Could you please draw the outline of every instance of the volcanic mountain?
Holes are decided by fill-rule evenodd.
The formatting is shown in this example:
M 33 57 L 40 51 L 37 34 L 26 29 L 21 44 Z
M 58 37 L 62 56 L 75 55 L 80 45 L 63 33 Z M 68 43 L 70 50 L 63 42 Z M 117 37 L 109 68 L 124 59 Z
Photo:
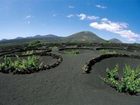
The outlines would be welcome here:
M 81 31 L 83 32 L 79 32 L 71 35 L 65 38 L 65 41 L 70 42 L 91 42 L 95 43 L 100 42 L 98 43 L 105 42 L 105 40 L 97 36 L 96 34 L 89 31 Z
M 119 39 L 114 38 L 112 39 L 108 40 L 113 43 L 122 43 Z

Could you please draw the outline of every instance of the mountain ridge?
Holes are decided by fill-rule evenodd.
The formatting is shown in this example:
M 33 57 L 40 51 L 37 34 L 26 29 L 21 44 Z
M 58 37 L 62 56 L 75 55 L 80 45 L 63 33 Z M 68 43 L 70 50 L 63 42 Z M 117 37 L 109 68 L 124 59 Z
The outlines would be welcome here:
M 43 35 L 37 35 L 29 37 L 18 37 L 14 39 L 6 40 L 8 39 L 4 40 L 1 40 L 0 43 L 11 43 L 9 42 L 13 43 L 18 42 L 16 43 L 21 42 L 28 42 L 34 40 L 41 40 L 49 42 L 69 42 L 71 43 L 76 42 L 81 43 L 79 42 L 86 43 L 103 43 L 107 41 L 108 40 L 103 39 L 94 33 L 90 31 L 81 31 L 70 35 L 66 37 L 61 37 L 53 34 Z

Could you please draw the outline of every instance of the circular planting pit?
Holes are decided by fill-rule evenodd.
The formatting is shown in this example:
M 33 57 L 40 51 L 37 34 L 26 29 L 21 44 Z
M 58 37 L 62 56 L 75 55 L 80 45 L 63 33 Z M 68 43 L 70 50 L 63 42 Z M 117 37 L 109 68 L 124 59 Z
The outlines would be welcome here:
M 140 89 L 140 82 L 138 82 L 137 82 L 138 92 L 132 92 L 127 88 L 130 87 L 131 89 L 135 89 L 136 82 L 135 80 L 137 80 L 139 81 L 140 75 L 140 58 L 139 56 L 129 55 L 111 54 L 105 54 L 107 55 L 102 55 L 89 61 L 84 67 L 84 72 L 86 73 L 90 73 L 89 77 L 88 75 L 87 83 L 94 89 L 98 91 L 105 91 L 105 94 L 109 94 L 108 93 L 111 95 L 119 93 L 117 92 L 124 93 L 131 95 L 138 95 L 138 97 L 140 97 L 140 93 L 138 89 Z M 107 77 L 110 78 L 110 75 L 114 75 L 112 74 L 108 75 L 108 71 L 110 71 L 114 69 L 116 67 L 118 67 L 117 76 L 113 77 L 114 80 L 110 80 L 113 81 L 112 84 L 107 83 L 105 80 Z M 138 72 L 137 77 L 134 79 L 133 80 L 134 73 L 133 71 Z M 122 86 L 124 86 L 121 91 L 117 89 L 122 88 L 117 84 L 121 83 Z M 137 71 L 135 71 L 136 69 L 137 68 L 138 68 Z M 126 75 L 126 71 L 127 69 L 127 73 Z M 126 81 L 130 81 L 129 83 Z M 127 85 L 125 88 L 125 84 Z M 131 67 L 130 68 L 130 69 L 127 68 Z M 110 72 L 113 73 L 115 72 Z M 135 81 L 135 83 L 133 82 Z
M 42 52 L 38 52 L 26 54 L 23 54 L 22 52 L 14 54 L 7 54 L 0 57 L 0 72 L 5 73 L 22 74 L 29 74 L 34 72 L 38 72 L 39 71 L 53 68 L 59 65 L 63 60 L 63 58 L 59 55 L 54 54 L 50 53 L 49 53 L 46 51 Z
M 78 54 L 89 53 L 93 51 L 95 49 L 89 48 L 61 48 L 63 49 L 59 49 L 59 52 L 63 54 L 77 55 Z
M 102 55 L 101 55 L 88 61 L 83 67 L 84 68 L 82 68 L 85 73 L 90 73 L 91 69 L 92 66 L 96 64 L 96 63 L 108 58 L 117 57 L 124 57 L 133 58 L 140 59 L 140 56 L 136 55 L 132 55 L 122 54 L 104 54 Z

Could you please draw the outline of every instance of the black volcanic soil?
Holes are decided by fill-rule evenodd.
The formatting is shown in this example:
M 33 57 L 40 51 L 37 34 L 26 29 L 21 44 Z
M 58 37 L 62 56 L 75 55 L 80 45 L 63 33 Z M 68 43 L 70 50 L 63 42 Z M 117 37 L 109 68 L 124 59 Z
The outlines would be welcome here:
M 99 52 L 95 51 L 91 51 L 91 52 L 84 53 L 77 55 L 65 55 L 67 54 L 62 55 L 63 57 L 63 61 L 59 66 L 55 68 L 50 70 L 42 71 L 28 75 L 18 75 L 6 74 L 0 73 L 0 105 L 140 105 L 140 96 L 132 96 L 125 94 L 121 93 L 117 93 L 114 89 L 108 86 L 102 81 L 100 80 L 99 76 L 103 74 L 104 76 L 104 72 L 106 68 L 107 67 L 111 67 L 115 65 L 117 63 L 122 64 L 126 63 L 131 64 L 134 66 L 140 64 L 140 60 L 128 58 L 112 58 L 106 59 L 94 65 L 90 74 L 82 74 L 82 66 L 90 59 L 97 56 Z
M 49 65 L 54 63 L 57 62 L 57 59 L 55 59 L 50 56 L 42 56 L 38 57 L 40 58 L 40 63 L 41 61 L 43 65 L 44 64 L 47 65 L 45 64 Z

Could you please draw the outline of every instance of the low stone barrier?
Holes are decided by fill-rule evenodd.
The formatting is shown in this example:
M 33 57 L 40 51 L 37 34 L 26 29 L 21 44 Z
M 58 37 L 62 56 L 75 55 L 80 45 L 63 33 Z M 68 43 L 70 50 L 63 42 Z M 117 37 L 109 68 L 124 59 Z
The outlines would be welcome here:
M 105 55 L 101 55 L 88 61 L 89 62 L 82 67 L 84 73 L 90 73 L 91 70 L 93 65 L 97 63 L 98 62 L 99 62 L 104 59 L 114 57 L 128 57 L 133 58 L 140 59 L 140 56 L 136 55 L 132 55 L 120 54 L 103 54 Z
M 128 49 L 124 47 L 120 48 L 122 47 L 97 47 L 96 50 L 110 50 L 108 49 L 113 50 L 126 50 Z
M 59 51 L 70 50 L 77 50 L 75 49 L 80 50 L 80 49 L 87 50 L 94 50 L 94 48 L 90 47 L 65 47 L 63 48 L 59 48 Z

